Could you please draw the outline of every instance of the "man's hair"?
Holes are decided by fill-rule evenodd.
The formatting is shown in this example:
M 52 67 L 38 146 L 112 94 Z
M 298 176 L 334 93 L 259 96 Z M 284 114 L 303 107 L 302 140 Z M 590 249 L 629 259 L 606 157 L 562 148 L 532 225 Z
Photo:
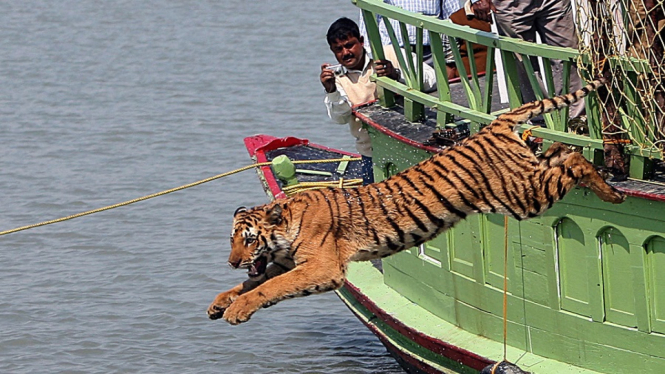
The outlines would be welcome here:
M 358 25 L 350 19 L 345 17 L 342 17 L 332 23 L 328 30 L 327 35 L 327 41 L 330 46 L 337 40 L 345 40 L 352 36 L 360 40 L 360 34 Z

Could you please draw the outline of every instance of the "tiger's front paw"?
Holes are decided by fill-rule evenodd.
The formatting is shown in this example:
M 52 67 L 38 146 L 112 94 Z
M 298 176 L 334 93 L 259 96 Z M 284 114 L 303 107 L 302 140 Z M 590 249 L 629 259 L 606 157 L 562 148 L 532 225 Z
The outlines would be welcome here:
M 256 312 L 257 308 L 251 307 L 243 298 L 239 298 L 238 300 L 229 306 L 223 314 L 223 319 L 232 325 L 237 325 L 244 322 L 248 321 L 252 315 Z
M 215 320 L 221 318 L 227 309 L 233 302 L 237 297 L 237 293 L 231 291 L 227 291 L 219 294 L 207 309 L 207 314 L 210 319 Z
M 626 196 L 624 193 L 617 190 L 614 193 L 610 202 L 617 204 L 624 202 L 626 198 Z
M 609 189 L 598 194 L 598 195 L 603 201 L 612 203 L 617 204 L 624 202 L 626 198 L 626 195 L 613 186 L 609 185 Z

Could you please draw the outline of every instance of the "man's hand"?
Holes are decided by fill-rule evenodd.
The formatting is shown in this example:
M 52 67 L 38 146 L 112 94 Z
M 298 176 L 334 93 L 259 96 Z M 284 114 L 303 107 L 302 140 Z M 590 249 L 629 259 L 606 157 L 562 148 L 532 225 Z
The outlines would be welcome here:
M 376 75 L 380 77 L 386 76 L 394 80 L 399 80 L 399 75 L 397 69 L 395 69 L 391 61 L 387 60 L 376 60 L 374 63 L 374 67 Z
M 321 65 L 321 69 L 320 80 L 325 89 L 327 93 L 332 93 L 336 91 L 335 78 L 334 72 L 326 67 L 330 66 L 330 64 L 326 63 Z
M 491 0 L 480 0 L 473 4 L 472 3 L 472 8 L 475 17 L 479 20 L 488 22 L 492 23 L 491 12 L 496 12 L 496 9 Z

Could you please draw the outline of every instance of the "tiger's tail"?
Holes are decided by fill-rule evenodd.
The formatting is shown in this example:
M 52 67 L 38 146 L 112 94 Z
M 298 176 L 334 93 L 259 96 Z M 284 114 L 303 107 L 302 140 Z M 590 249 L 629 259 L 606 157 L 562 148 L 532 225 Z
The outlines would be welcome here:
M 602 77 L 591 82 L 577 91 L 568 94 L 545 99 L 538 101 L 527 103 L 509 112 L 500 115 L 493 124 L 502 125 L 500 124 L 512 126 L 512 131 L 516 125 L 524 123 L 528 120 L 537 116 L 567 107 L 577 102 L 585 97 L 590 93 L 605 85 L 605 81 Z

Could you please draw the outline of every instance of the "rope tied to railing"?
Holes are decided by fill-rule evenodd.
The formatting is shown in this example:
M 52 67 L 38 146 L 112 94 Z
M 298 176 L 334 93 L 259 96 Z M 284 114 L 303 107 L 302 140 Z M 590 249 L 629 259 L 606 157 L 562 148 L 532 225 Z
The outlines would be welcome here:
M 247 170 L 258 167 L 266 166 L 270 166 L 272 162 L 265 162 L 248 165 L 228 172 L 223 173 L 201 180 L 174 188 L 119 203 L 79 213 L 63 217 L 34 224 L 24 226 L 9 230 L 0 231 L 0 236 L 9 234 L 34 228 L 65 221 L 109 210 L 143 201 L 193 187 Z M 314 160 L 298 160 L 292 162 L 295 164 L 324 163 L 334 162 L 353 161 L 360 161 L 360 158 L 340 158 L 336 159 Z
M 631 140 L 629 139 L 604 139 L 603 142 L 605 144 L 631 144 Z
M 541 128 L 541 126 L 537 125 L 535 125 L 525 130 L 522 135 L 522 140 L 526 142 L 530 136 L 533 136 L 532 131 L 534 129 Z

